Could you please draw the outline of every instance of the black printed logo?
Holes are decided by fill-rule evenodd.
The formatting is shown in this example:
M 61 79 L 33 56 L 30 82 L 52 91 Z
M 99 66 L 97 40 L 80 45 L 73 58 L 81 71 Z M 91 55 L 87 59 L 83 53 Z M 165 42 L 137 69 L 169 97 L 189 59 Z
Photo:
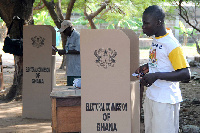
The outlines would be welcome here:
M 111 49 L 112 48 L 103 49 L 105 48 L 100 48 L 99 50 L 95 50 L 94 53 L 94 54 L 97 58 L 95 62 L 97 63 L 97 66 L 102 67 L 106 69 L 110 66 L 110 67 L 114 67 L 114 65 L 116 62 L 115 58 L 117 54 L 117 53 L 116 51 Z
M 33 47 L 39 48 L 43 46 L 44 44 L 44 40 L 46 39 L 40 36 L 38 36 L 40 37 L 36 36 L 31 38 Z

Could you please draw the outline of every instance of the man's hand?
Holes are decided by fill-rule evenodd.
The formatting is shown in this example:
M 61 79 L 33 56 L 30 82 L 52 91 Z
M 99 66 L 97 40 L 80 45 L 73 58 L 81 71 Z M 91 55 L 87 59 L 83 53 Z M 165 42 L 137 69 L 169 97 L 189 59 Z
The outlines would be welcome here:
M 149 72 L 148 64 L 149 63 L 145 64 L 139 67 L 135 72 L 137 74 L 138 74 L 140 75 L 136 77 L 138 78 L 144 76 L 145 74 Z
M 60 56 L 66 54 L 66 51 L 64 50 L 58 50 L 58 53 Z
M 150 87 L 158 78 L 157 79 L 157 74 L 155 73 L 152 73 L 148 74 L 144 75 L 144 76 L 140 81 L 140 82 L 143 86 Z
M 56 52 L 58 52 L 58 49 L 56 48 L 57 47 L 52 45 L 52 49 Z

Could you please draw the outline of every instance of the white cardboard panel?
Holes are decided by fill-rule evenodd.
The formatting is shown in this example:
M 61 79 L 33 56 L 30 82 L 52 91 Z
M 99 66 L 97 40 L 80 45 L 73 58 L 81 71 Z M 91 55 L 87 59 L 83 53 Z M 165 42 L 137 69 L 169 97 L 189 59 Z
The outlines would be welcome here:
M 123 29 L 122 31 L 129 37 L 130 41 L 130 74 L 131 72 L 130 77 L 131 81 L 139 80 L 137 78 L 132 76 L 132 73 L 136 72 L 135 71 L 139 66 L 139 39 L 134 31 L 129 29 Z
M 23 41 L 24 46 L 23 47 L 23 91 L 22 95 L 23 99 L 23 104 L 22 117 L 25 118 L 49 119 L 51 119 L 51 102 L 50 95 L 52 88 L 52 78 L 54 70 L 54 66 L 52 63 L 52 59 L 53 61 L 54 57 L 52 57 L 52 45 L 55 45 L 55 41 L 56 37 L 55 34 L 55 30 L 50 26 L 41 26 L 30 25 L 28 26 L 24 26 L 23 29 L 24 36 Z
M 138 80 L 136 81 L 131 81 L 131 108 L 132 112 L 131 119 L 132 123 L 131 124 L 131 133 L 140 133 L 140 85 Z
M 121 133 L 121 132 L 130 133 L 131 131 L 131 125 L 130 88 L 130 41 L 126 34 L 122 31 L 118 30 L 81 30 L 81 72 L 82 78 L 81 80 L 82 84 L 81 101 L 82 105 L 81 108 L 82 126 L 81 131 L 84 133 L 93 133 L 101 131 L 108 132 L 114 131 Z M 115 107 L 116 104 L 117 109 L 111 109 L 111 107 Z M 105 126 L 108 125 L 108 128 Z

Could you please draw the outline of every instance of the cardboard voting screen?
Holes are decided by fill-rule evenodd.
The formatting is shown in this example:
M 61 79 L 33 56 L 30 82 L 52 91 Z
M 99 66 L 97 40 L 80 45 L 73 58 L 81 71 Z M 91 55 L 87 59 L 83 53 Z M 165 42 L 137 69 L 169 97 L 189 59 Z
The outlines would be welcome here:
M 81 132 L 85 133 L 106 132 L 120 132 L 131 133 L 131 116 L 132 112 L 131 103 L 131 88 L 130 84 L 131 66 L 131 49 L 131 43 L 129 38 L 131 33 L 124 33 L 127 31 L 115 30 L 81 30 L 81 82 L 82 91 L 81 92 L 81 119 L 82 123 L 81 128 Z M 135 65 L 138 66 L 138 60 Z M 137 55 L 140 52 L 136 52 Z
M 133 81 L 132 80 L 130 84 L 131 86 L 131 114 L 132 112 L 131 119 L 131 133 L 140 133 L 140 88 L 139 90 L 140 86 L 139 81 L 137 80 Z
M 135 71 L 139 66 L 139 39 L 134 31 L 130 29 L 123 29 L 122 31 L 127 35 L 130 41 L 130 73 L 131 73 L 130 77 L 131 81 L 134 81 L 139 80 L 137 78 L 132 76 L 132 73 L 136 72 Z
M 52 88 L 52 79 L 54 70 L 54 66 L 52 60 L 52 49 L 52 45 L 55 45 L 56 40 L 55 31 L 53 27 L 49 26 L 41 26 L 30 25 L 28 26 L 24 26 L 23 29 L 24 36 L 23 41 L 24 44 L 23 49 L 23 94 L 22 92 L 23 98 L 23 107 L 22 116 L 25 118 L 49 119 L 51 118 L 51 102 L 50 95 Z
M 129 37 L 130 41 L 130 70 L 131 76 L 130 74 L 131 83 L 130 81 L 131 95 L 131 114 L 132 112 L 131 119 L 131 133 L 140 133 L 140 86 L 139 82 L 137 78 L 132 76 L 132 75 L 139 66 L 139 39 L 134 31 L 133 31 L 129 29 L 123 29 L 122 31 Z

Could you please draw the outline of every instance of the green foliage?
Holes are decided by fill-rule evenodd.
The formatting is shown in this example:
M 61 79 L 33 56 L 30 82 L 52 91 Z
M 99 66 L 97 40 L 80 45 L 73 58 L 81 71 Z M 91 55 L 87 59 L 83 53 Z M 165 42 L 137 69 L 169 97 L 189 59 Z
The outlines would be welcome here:
M 84 25 L 88 24 L 88 21 L 84 18 L 86 17 L 82 16 L 80 18 L 73 22 L 73 25 Z
M 40 2 L 40 0 L 35 0 L 35 3 L 34 1 L 33 6 L 35 6 L 39 4 Z
M 127 28 L 135 30 L 140 29 L 142 25 L 141 19 L 139 19 L 133 16 L 139 16 L 138 11 L 136 11 L 132 2 L 133 1 L 127 0 L 111 0 L 111 4 L 110 2 L 109 4 L 106 9 L 105 9 L 97 16 L 93 19 L 93 20 L 96 25 L 104 23 L 104 24 L 107 23 L 108 25 L 107 29 L 115 29 L 116 27 Z M 81 24 L 86 25 L 88 25 L 88 21 L 86 20 L 84 15 L 83 12 L 84 5 L 86 4 L 87 8 L 87 13 L 90 14 L 96 11 L 100 8 L 101 2 L 105 1 L 103 0 L 100 1 L 96 0 L 89 0 L 85 3 L 85 0 L 78 0 L 78 2 L 76 2 L 76 7 L 79 5 L 80 5 L 79 8 L 75 8 L 74 7 L 74 11 L 75 11 L 81 15 L 83 16 L 74 22 L 75 25 Z M 82 2 L 81 5 L 79 4 L 77 3 Z M 82 8 L 80 11 L 80 7 Z M 107 9 L 109 8 L 111 8 L 112 9 Z
M 0 23 L 3 23 L 4 22 L 1 18 L 0 16 Z
M 3 20 L 3 18 L 2 20 L 0 16 L 0 26 L 5 26 L 6 24 Z
M 141 29 L 142 23 L 141 17 L 144 10 L 144 9 L 153 4 L 162 5 L 162 2 L 168 1 L 166 0 L 111 0 L 108 4 L 106 8 L 97 16 L 93 19 L 94 22 L 97 28 L 99 24 L 108 24 L 107 30 L 108 29 L 115 29 L 116 27 L 132 29 L 132 30 L 136 31 L 139 29 Z M 75 25 L 85 25 L 89 26 L 88 20 L 85 18 L 84 13 L 84 8 L 86 5 L 87 13 L 89 14 L 93 13 L 99 9 L 103 1 L 104 2 L 106 1 L 104 0 L 76 0 L 75 5 L 74 3 L 73 13 L 79 13 L 81 17 L 72 23 Z M 43 12 L 48 10 L 45 8 L 41 10 L 43 11 L 41 12 L 35 11 L 34 19 L 36 24 L 48 24 L 53 25 L 53 21 L 48 17 L 43 15 L 43 14 L 47 15 L 48 14 Z M 66 14 L 68 4 L 71 0 L 62 0 L 61 3 L 62 12 Z M 34 6 L 35 5 L 36 5 L 41 1 L 39 0 L 35 0 Z M 55 3 L 58 0 L 54 0 Z M 48 0 L 46 1 L 50 1 L 52 0 Z
M 50 25 L 54 27 L 55 25 L 55 24 L 51 17 L 49 16 L 47 11 L 41 11 L 41 12 L 34 14 L 33 17 L 35 25 Z
M 193 33 L 193 35 L 197 35 L 196 32 L 196 30 L 192 28 L 186 28 L 181 20 L 180 22 L 179 20 L 179 27 L 175 26 L 174 25 L 174 29 L 178 29 L 180 32 L 179 33 L 180 35 L 184 35 L 188 37 L 188 35 L 191 36 L 189 35 Z
M 110 24 L 107 28 L 108 29 L 115 29 L 115 25 L 114 24 Z
M 196 47 L 196 44 L 194 43 L 187 43 L 187 46 L 190 47 Z
M 142 22 L 141 18 L 137 18 L 135 17 L 133 18 L 128 20 L 124 19 L 123 19 L 119 21 L 117 19 L 109 23 L 109 24 L 107 28 L 108 29 L 115 29 L 116 25 L 118 27 L 124 28 L 122 29 L 126 28 L 131 29 L 135 31 L 139 30 L 139 28 L 140 30 L 142 26 Z
M 44 8 L 39 10 L 33 10 L 33 14 L 40 13 L 40 12 L 46 10 L 44 11 L 49 11 L 45 8 L 47 7 Z M 38 5 L 39 4 L 40 4 L 40 0 L 35 0 L 34 4 L 33 2 L 33 7 L 37 7 Z M 42 5 L 43 3 L 44 2 L 41 3 Z

